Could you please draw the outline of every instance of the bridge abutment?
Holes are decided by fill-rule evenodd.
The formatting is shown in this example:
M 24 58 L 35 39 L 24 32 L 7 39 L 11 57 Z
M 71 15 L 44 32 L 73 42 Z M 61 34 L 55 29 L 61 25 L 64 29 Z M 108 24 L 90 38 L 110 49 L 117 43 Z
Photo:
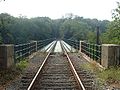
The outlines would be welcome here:
M 110 44 L 102 44 L 101 57 L 101 65 L 107 68 L 111 66 L 115 66 L 120 65 L 120 45 Z
M 0 68 L 5 69 L 11 67 L 14 63 L 14 45 L 10 44 L 6 44 L 8 45 L 5 44 L 4 45 L 0 45 Z
M 112 44 L 104 44 L 100 45 L 87 43 L 84 41 L 80 41 L 80 45 L 79 52 L 83 54 L 87 57 L 87 60 L 94 60 L 104 67 L 107 68 L 111 67 L 112 66 L 120 66 L 120 45 Z

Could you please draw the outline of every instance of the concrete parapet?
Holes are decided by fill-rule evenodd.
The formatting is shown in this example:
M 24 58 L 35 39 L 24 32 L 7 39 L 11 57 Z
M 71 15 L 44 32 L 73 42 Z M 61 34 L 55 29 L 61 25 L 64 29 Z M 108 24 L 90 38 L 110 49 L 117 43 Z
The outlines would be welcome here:
M 120 65 L 120 45 L 110 44 L 102 44 L 101 58 L 101 65 L 106 68 L 107 68 L 111 66 L 113 66 Z
M 0 69 L 3 68 L 5 69 L 11 67 L 14 63 L 14 45 L 10 44 L 11 45 L 5 45 L 7 44 L 3 45 L 0 45 Z

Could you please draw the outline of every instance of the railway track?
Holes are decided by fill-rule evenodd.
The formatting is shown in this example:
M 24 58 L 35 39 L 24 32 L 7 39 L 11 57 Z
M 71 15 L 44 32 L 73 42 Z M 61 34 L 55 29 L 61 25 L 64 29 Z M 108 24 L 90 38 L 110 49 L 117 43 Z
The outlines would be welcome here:
M 38 51 L 38 54 L 33 58 L 32 62 L 34 62 L 34 64 L 32 64 L 32 69 L 31 67 L 26 70 L 25 71 L 22 76 L 20 82 L 20 84 L 17 90 L 27 90 L 27 89 L 32 81 L 32 80 L 35 76 L 38 70 L 44 61 L 44 59 L 40 60 L 39 60 L 41 56 L 39 56 L 40 51 L 39 53 Z M 55 48 L 56 42 L 55 40 L 54 43 L 49 46 L 49 47 L 52 53 L 52 50 Z M 43 53 L 47 55 L 45 56 L 48 57 L 50 53 Z M 50 46 L 51 46 L 51 47 L 50 48 Z M 47 50 L 48 50 L 48 49 L 47 48 Z M 40 55 L 41 55 L 41 54 L 40 53 Z M 37 63 L 36 64 L 36 62 L 37 62 Z M 38 63 L 39 63 L 39 64 L 38 65 Z M 16 89 L 15 88 L 15 90 L 16 90 Z
M 49 52 L 49 53 L 45 59 L 43 63 L 39 69 L 37 73 L 29 86 L 27 90 L 85 90 L 83 85 L 82 84 L 82 83 L 77 75 L 77 73 L 76 73 L 74 68 L 71 64 L 70 60 L 69 60 L 66 52 L 64 47 L 62 45 L 64 53 L 55 53 Z
M 81 80 L 81 81 L 83 84 L 85 88 L 85 90 L 99 90 L 99 88 L 97 86 L 97 82 L 94 74 L 91 72 L 87 70 L 86 71 L 83 67 L 82 69 L 82 66 L 87 63 L 90 63 L 85 60 L 83 60 L 79 58 L 78 57 L 77 55 L 73 53 L 74 54 L 68 53 L 69 57 L 70 58 L 73 65 L 77 73 Z M 63 46 L 66 47 L 67 49 L 67 46 Z M 61 44 L 64 45 L 66 44 Z M 64 43 L 63 41 L 62 43 Z
M 35 76 L 34 74 L 34 78 L 29 76 L 32 76 L 30 75 L 27 76 L 34 79 L 30 80 L 28 80 L 24 81 L 25 88 L 20 88 L 23 90 L 96 90 L 90 87 L 92 87 L 91 84 L 85 82 L 90 81 L 91 81 L 90 79 L 89 81 L 84 79 L 83 78 L 83 77 L 87 77 L 89 75 L 87 74 L 82 70 L 79 67 L 75 66 L 74 68 L 75 62 L 73 66 L 72 62 L 73 63 L 69 57 L 69 56 L 66 49 L 65 50 L 64 44 L 60 43 L 62 48 L 63 53 L 59 52 L 55 53 L 53 51 L 55 47 L 55 44 L 52 46 L 48 54 L 40 67 L 37 72 Z M 29 86 L 28 84 L 29 81 Z M 77 73 L 78 71 L 78 75 Z
M 99 90 L 96 84 L 97 84 L 97 82 L 95 76 L 91 71 L 86 70 L 80 66 L 82 66 L 82 64 L 87 63 L 89 63 L 85 61 L 80 59 L 74 54 L 74 58 L 73 55 L 68 55 L 70 56 L 72 57 L 70 57 L 75 68 L 78 74 L 78 75 L 80 78 L 86 90 Z M 77 62 L 77 63 L 76 64 L 76 62 Z

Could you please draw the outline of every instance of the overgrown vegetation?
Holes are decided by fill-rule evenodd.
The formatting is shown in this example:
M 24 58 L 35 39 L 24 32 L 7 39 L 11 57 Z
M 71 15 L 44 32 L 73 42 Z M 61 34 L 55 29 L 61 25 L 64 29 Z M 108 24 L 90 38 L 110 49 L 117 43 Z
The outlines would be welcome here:
M 4 69 L 0 70 L 0 85 L 5 85 L 19 76 L 27 66 L 28 65 L 28 61 L 24 59 L 22 60 L 14 66 L 11 67 L 11 68 L 3 70 Z
M 118 84 L 120 83 L 120 67 L 111 67 L 107 69 L 101 69 L 97 64 L 94 60 L 93 62 L 89 63 L 82 64 L 84 65 L 82 66 L 83 68 L 92 72 L 95 73 L 96 77 L 98 80 L 97 80 L 99 87 L 100 87 L 107 84 L 107 85 Z
M 114 84 L 112 83 L 120 82 L 120 67 L 114 68 L 116 67 L 112 67 L 107 69 L 106 69 L 98 73 L 98 77 L 100 78 L 104 81 L 109 84 Z
M 21 71 L 23 71 L 28 65 L 28 61 L 26 59 L 22 59 L 21 61 L 20 59 L 20 62 L 16 64 L 16 68 Z

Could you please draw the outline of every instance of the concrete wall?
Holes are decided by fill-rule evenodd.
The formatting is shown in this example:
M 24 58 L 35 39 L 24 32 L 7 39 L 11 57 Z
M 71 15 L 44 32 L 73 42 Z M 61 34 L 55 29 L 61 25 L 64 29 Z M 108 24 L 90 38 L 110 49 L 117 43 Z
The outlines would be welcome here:
M 110 67 L 111 66 L 116 66 L 120 64 L 120 46 L 119 45 L 111 44 L 103 44 L 102 46 L 101 59 L 101 65 L 106 68 Z
M 0 45 L 0 69 L 3 68 L 7 68 L 11 67 L 14 63 L 14 45 Z

